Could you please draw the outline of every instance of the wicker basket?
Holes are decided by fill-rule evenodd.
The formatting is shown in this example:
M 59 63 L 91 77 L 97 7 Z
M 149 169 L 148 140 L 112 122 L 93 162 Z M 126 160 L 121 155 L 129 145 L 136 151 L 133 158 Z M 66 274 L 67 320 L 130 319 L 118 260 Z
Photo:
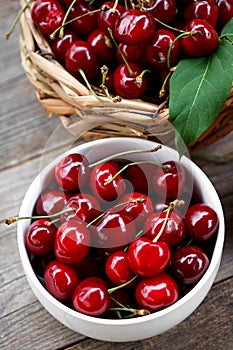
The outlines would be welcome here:
M 82 84 L 64 69 L 54 58 L 48 42 L 32 23 L 29 7 L 22 15 L 20 20 L 21 24 L 20 47 L 21 58 L 23 67 L 29 80 L 34 87 L 38 99 L 45 109 L 46 114 L 50 115 L 54 114 L 59 115 L 64 126 L 68 131 L 75 135 L 83 131 L 87 138 L 97 138 L 105 136 L 134 136 L 146 138 L 158 138 L 167 144 L 171 144 L 174 140 L 174 132 L 169 119 L 169 112 L 167 107 L 162 105 L 159 106 L 139 100 L 123 100 L 118 103 L 111 102 L 107 103 L 99 100 Z M 233 87 L 229 96 L 221 112 L 209 129 L 189 148 L 192 150 L 199 150 L 216 141 L 224 136 L 233 130 Z M 25 6 L 25 0 L 21 0 L 21 5 Z

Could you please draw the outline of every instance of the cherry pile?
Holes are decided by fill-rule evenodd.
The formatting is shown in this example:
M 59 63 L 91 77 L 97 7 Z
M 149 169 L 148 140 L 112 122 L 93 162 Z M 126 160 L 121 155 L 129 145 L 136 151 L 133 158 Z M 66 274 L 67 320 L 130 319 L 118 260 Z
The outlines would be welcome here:
M 44 286 L 55 298 L 69 307 L 87 315 L 105 318 L 119 318 L 141 316 L 160 310 L 174 303 L 193 288 L 208 268 L 215 244 L 218 219 L 215 211 L 206 204 L 202 203 L 195 192 L 190 196 L 190 176 L 181 163 L 171 160 L 160 163 L 156 161 L 161 145 L 152 150 L 134 150 L 122 152 L 90 164 L 86 156 L 78 153 L 72 153 L 63 157 L 56 165 L 50 185 L 43 190 L 36 202 L 31 224 L 26 234 L 25 243 L 35 273 Z M 7 220 L 8 224 L 24 218 L 15 217 Z M 154 161 L 145 157 L 146 152 L 152 152 Z M 137 161 L 131 161 L 130 153 L 136 155 Z
M 65 67 L 68 72 L 92 89 L 90 84 L 101 89 L 103 96 L 115 102 L 122 98 L 140 98 L 151 101 L 165 95 L 169 92 L 169 77 L 181 58 L 206 56 L 213 52 L 218 46 L 218 37 L 222 28 L 233 16 L 233 4 L 231 0 L 185 0 L 105 1 L 98 0 L 88 1 L 80 0 L 76 1 L 68 0 L 37 0 L 32 3 L 31 12 L 32 19 L 40 31 L 48 40 L 55 58 Z

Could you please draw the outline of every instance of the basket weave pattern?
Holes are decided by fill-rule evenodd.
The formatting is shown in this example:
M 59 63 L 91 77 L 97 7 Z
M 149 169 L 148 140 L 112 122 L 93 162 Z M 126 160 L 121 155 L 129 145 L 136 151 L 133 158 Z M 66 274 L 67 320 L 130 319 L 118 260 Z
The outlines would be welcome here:
M 152 135 L 167 135 L 167 140 L 171 139 L 172 128 L 167 127 L 169 116 L 168 108 L 139 100 L 128 100 L 124 99 L 120 102 L 104 102 L 99 100 L 82 84 L 70 74 L 55 60 L 49 44 L 42 34 L 37 30 L 32 21 L 30 11 L 28 7 L 21 17 L 20 53 L 23 67 L 29 80 L 34 87 L 38 99 L 45 109 L 46 114 L 50 115 L 54 114 L 59 115 L 64 126 L 67 130 L 74 134 L 81 130 L 85 131 L 89 126 L 93 126 L 93 120 L 96 127 L 88 133 L 88 137 L 117 136 L 115 135 L 134 136 L 138 136 L 148 138 Z M 210 127 L 191 147 L 192 151 L 201 149 L 223 137 L 233 130 L 233 86 L 222 111 Z M 25 6 L 25 0 L 21 0 L 21 6 Z M 114 124 L 117 117 L 118 123 Z M 98 94 L 102 92 L 97 89 Z

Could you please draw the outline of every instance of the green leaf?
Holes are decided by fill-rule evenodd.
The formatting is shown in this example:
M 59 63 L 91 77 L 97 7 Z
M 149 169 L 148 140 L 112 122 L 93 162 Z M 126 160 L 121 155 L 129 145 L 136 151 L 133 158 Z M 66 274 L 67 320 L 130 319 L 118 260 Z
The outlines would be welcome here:
M 170 83 L 169 114 L 172 123 L 177 132 L 176 142 L 179 152 L 183 153 L 183 147 L 180 149 L 181 142 L 178 141 L 180 136 L 186 146 L 188 146 L 199 138 L 208 128 L 214 121 L 223 107 L 231 89 L 233 78 L 233 47 L 228 40 L 223 39 L 219 41 L 219 45 L 216 51 L 209 56 L 205 57 L 181 60 L 172 76 Z
M 229 40 L 232 42 L 233 42 L 233 18 L 231 19 L 230 19 L 223 29 L 221 33 L 221 35 L 223 35 Z

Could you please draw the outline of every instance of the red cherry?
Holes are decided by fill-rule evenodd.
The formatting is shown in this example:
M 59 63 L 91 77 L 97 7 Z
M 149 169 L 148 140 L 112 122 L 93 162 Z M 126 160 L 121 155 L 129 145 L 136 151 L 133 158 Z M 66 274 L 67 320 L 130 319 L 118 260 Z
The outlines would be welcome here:
M 127 179 L 131 182 L 135 192 L 144 193 L 144 194 L 148 194 L 152 183 L 153 174 L 155 170 L 156 166 L 151 164 L 146 164 L 136 165 L 137 164 L 130 166 L 126 169 L 126 179 Z
M 180 39 L 180 43 L 182 52 L 187 55 L 193 57 L 197 57 L 206 56 L 215 51 L 218 46 L 218 35 L 216 31 L 211 24 L 204 20 L 200 19 L 194 19 L 189 21 L 184 28 L 184 31 L 194 33 Z
M 116 92 L 120 97 L 125 98 L 131 99 L 132 98 L 140 98 L 145 93 L 148 84 L 145 75 L 141 76 L 140 76 L 142 72 L 142 68 L 138 65 L 135 63 L 129 63 L 129 66 L 132 72 L 131 73 L 126 65 L 127 64 L 122 64 L 116 68 L 114 75 L 114 84 Z
M 82 0 L 80 0 L 75 2 L 68 16 L 68 21 L 74 19 L 78 17 L 81 17 L 70 23 L 71 28 L 79 35 L 84 36 L 88 36 L 91 32 L 97 28 L 97 23 L 98 15 L 95 11 L 94 13 L 94 9 L 92 6 L 88 5 L 88 3 Z
M 61 190 L 53 189 L 54 190 L 50 190 L 43 192 L 39 198 L 38 198 L 35 209 L 38 216 L 39 215 L 48 215 L 55 214 L 63 210 L 65 207 L 70 197 L 70 195 L 69 194 L 62 191 Z
M 159 275 L 142 279 L 138 284 L 135 291 L 135 296 L 138 303 L 141 307 L 154 311 L 162 309 L 176 302 L 178 298 L 178 287 L 174 279 L 169 275 L 165 273 L 158 274 Z
M 95 258 L 97 257 L 87 255 L 87 256 L 78 262 L 73 265 L 79 276 L 80 280 L 91 277 L 98 277 L 102 275 L 102 271 L 103 267 L 101 262 L 100 259 Z
M 38 219 L 31 224 L 27 233 L 25 243 L 26 247 L 30 253 L 37 255 L 45 255 L 51 252 L 53 249 L 57 228 L 53 225 L 49 219 Z
M 129 45 L 135 45 L 149 40 L 155 32 L 156 26 L 155 21 L 153 17 L 150 13 L 144 12 L 138 9 L 129 9 L 124 12 L 121 16 L 119 16 L 116 22 L 114 30 L 114 35 L 117 40 L 122 43 Z
M 188 22 L 193 19 L 203 19 L 210 23 L 213 27 L 215 27 L 217 22 L 218 16 L 218 7 L 215 1 L 211 0 L 197 0 L 186 7 L 184 13 L 184 17 L 186 21 L 187 22 Z
M 158 29 L 150 41 L 150 42 L 147 47 L 146 54 L 148 60 L 150 64 L 159 69 L 166 68 L 168 67 L 167 57 L 168 55 L 168 50 L 172 44 L 172 48 L 170 54 L 169 63 L 170 61 L 170 66 L 175 66 L 173 65 L 177 64 L 179 51 L 179 43 L 177 40 L 173 45 L 173 41 L 174 41 L 176 37 L 174 33 L 166 29 Z
M 67 49 L 70 44 L 79 39 L 77 35 L 74 31 L 70 30 L 65 30 L 63 37 L 61 39 L 59 36 L 52 40 L 51 45 L 52 51 L 55 56 L 56 60 L 57 60 L 63 65 L 65 65 L 65 54 Z
M 176 278 L 182 283 L 186 285 L 196 283 L 203 275 L 207 269 L 209 264 L 209 260 L 207 256 L 201 248 L 196 246 L 184 246 L 174 252 L 171 259 L 171 270 Z
M 70 198 L 66 206 L 68 208 L 73 208 L 73 212 L 67 212 L 61 215 L 61 220 L 64 221 L 68 221 L 76 219 L 86 223 L 88 223 L 95 219 L 100 213 L 101 209 L 98 201 L 95 197 L 90 194 L 82 192 L 74 195 Z
M 145 2 L 144 6 L 146 10 L 147 11 L 154 17 L 164 23 L 171 23 L 173 20 L 176 14 L 176 4 L 175 0 L 151 0 L 147 2 Z
M 121 251 L 117 251 L 110 255 L 106 261 L 105 267 L 105 271 L 107 276 L 111 282 L 117 285 L 120 285 L 126 282 L 127 282 L 133 278 L 134 274 L 130 268 L 128 259 L 128 255 L 127 252 Z
M 112 212 L 110 211 L 105 213 L 102 217 L 95 225 L 92 229 L 92 240 L 91 242 L 92 246 L 99 248 L 105 248 L 108 250 L 120 250 L 120 248 L 124 247 L 134 239 L 136 234 L 136 227 L 134 223 L 131 218 L 127 216 L 124 212 Z
M 54 247 L 54 252 L 57 259 L 62 262 L 72 264 L 76 263 L 86 257 L 89 251 L 90 243 L 90 235 L 89 231 L 83 223 L 75 220 L 70 220 L 72 221 L 65 222 L 60 226 L 57 232 Z
M 105 30 L 107 34 L 108 33 L 108 29 L 114 30 L 116 21 L 119 16 L 124 13 L 125 9 L 124 7 L 119 4 L 118 3 L 116 7 L 114 2 L 107 1 L 102 5 L 101 6 L 102 12 L 101 10 L 98 14 L 98 26 L 99 28 Z M 114 11 L 113 9 L 114 6 Z
M 139 44 L 133 45 L 128 45 L 121 43 L 119 43 L 119 50 L 116 50 L 116 56 L 117 60 L 121 63 L 124 63 L 124 61 L 120 52 L 121 51 L 127 62 L 136 63 L 140 65 L 141 64 L 145 64 L 147 61 L 145 54 L 146 49 L 147 45 L 147 42 L 144 42 Z
M 97 29 L 90 33 L 90 34 L 87 39 L 87 43 L 88 43 L 96 50 L 100 62 L 106 64 L 113 61 L 115 56 L 115 48 L 109 36 L 110 35 L 107 35 L 105 31 L 101 29 Z
M 174 199 L 179 198 L 184 189 L 186 178 L 186 172 L 184 167 L 180 164 L 174 161 L 167 161 L 161 164 L 165 166 L 168 169 L 163 169 L 160 167 L 156 167 L 153 178 L 153 182 L 152 184 L 155 191 L 158 195 L 162 197 L 166 196 L 167 200 L 171 200 Z
M 37 26 L 43 35 L 47 36 L 51 35 L 57 28 L 61 26 L 65 15 L 63 10 L 59 2 L 55 0 L 36 0 L 33 4 L 31 11 L 31 16 L 33 21 Z
M 44 279 L 46 287 L 50 294 L 54 296 L 58 300 L 62 302 L 68 302 L 71 300 L 73 292 L 79 282 L 79 278 L 74 268 L 71 266 L 58 261 L 51 261 L 45 270 Z
M 205 241 L 211 238 L 216 234 L 218 226 L 218 217 L 216 213 L 212 208 L 207 205 L 202 203 L 198 203 L 193 205 L 189 207 L 185 215 L 184 220 L 187 231 L 191 238 L 193 238 L 199 241 Z
M 184 239 L 186 235 L 185 226 L 181 218 L 174 212 L 170 212 L 167 217 L 167 212 L 157 212 L 152 214 L 151 214 L 145 222 L 143 228 L 145 236 L 152 240 L 158 235 L 164 224 L 165 224 L 164 228 L 160 237 L 158 240 L 160 241 L 164 241 L 170 246 L 175 246 L 181 243 L 183 239 Z
M 233 4 L 232 0 L 218 0 L 217 4 L 218 8 L 218 26 L 220 30 L 227 24 L 229 20 L 233 18 Z
M 153 242 L 145 237 L 140 237 L 131 243 L 128 250 L 128 259 L 130 268 L 138 275 L 141 276 L 148 277 L 156 275 L 164 271 L 168 264 L 170 260 L 170 249 L 167 243 L 163 242 Z
M 97 277 L 90 277 L 80 282 L 76 288 L 73 295 L 73 305 L 76 310 L 84 314 L 92 316 L 98 316 L 102 314 L 107 310 L 110 305 L 110 299 L 107 288 L 105 282 L 101 279 Z
M 61 159 L 56 166 L 54 172 L 55 179 L 58 185 L 65 190 L 70 191 L 76 191 L 85 185 L 88 180 L 89 172 L 89 165 L 88 161 L 85 156 L 80 154 L 74 153 L 75 154 L 70 154 Z
M 77 78 L 82 80 L 80 73 L 79 74 L 80 69 L 83 70 L 88 80 L 90 80 L 96 77 L 98 73 L 99 67 L 99 63 L 98 56 L 94 48 L 88 43 L 82 40 L 78 40 L 69 45 L 66 52 L 65 57 L 65 62 L 66 62 L 65 66 L 68 72 Z
M 119 170 L 120 169 L 117 163 L 113 161 L 110 161 L 103 164 L 98 165 L 94 167 L 91 173 L 90 185 L 94 195 L 103 200 L 108 201 L 113 201 L 123 195 L 126 189 L 125 183 L 120 174 L 113 181 L 109 182 Z

